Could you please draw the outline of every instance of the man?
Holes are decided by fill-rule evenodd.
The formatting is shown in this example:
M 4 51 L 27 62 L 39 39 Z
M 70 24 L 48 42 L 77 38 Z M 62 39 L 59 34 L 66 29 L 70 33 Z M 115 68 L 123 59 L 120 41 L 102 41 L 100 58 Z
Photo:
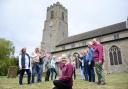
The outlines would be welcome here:
M 76 78 L 76 66 L 75 59 L 72 58 L 71 61 L 72 66 L 73 64 L 73 75 L 75 81 Z
M 45 81 L 49 81 L 50 74 L 51 70 L 50 65 L 52 57 L 51 59 L 51 53 L 47 52 L 46 55 L 45 60 L 44 58 L 45 62 L 44 64 L 45 66 L 46 73 L 45 77 Z
M 50 65 L 51 76 L 51 80 L 53 80 L 53 76 L 55 72 L 55 78 L 54 78 L 55 80 L 57 76 L 56 65 L 56 57 L 54 55 L 51 60 Z
M 81 51 L 79 57 L 78 58 L 79 62 L 80 70 L 81 79 L 84 80 L 88 80 L 86 74 L 88 73 L 86 72 L 85 72 L 84 59 L 85 58 L 84 55 L 83 51 Z
M 58 62 L 60 64 L 60 68 L 62 72 L 62 74 L 60 78 L 58 79 L 60 80 L 54 80 L 53 83 L 55 86 L 53 89 L 72 89 L 73 82 L 72 78 L 73 70 L 73 66 L 69 61 L 69 57 L 68 59 L 67 55 L 62 55 L 61 60 L 62 61 Z
M 86 56 L 87 63 L 87 67 L 89 79 L 89 82 L 95 82 L 95 78 L 94 65 L 94 57 L 93 59 L 94 49 L 92 47 L 92 42 L 90 40 L 88 43 L 87 41 L 88 48 Z
M 24 73 L 26 70 L 28 77 L 28 84 L 30 84 L 31 78 L 30 64 L 30 58 L 28 54 L 26 52 L 26 48 L 22 48 L 21 53 L 19 56 L 19 66 L 20 72 L 19 79 L 19 83 L 20 85 L 24 84 L 22 82 Z
M 89 80 L 88 67 L 88 62 L 86 58 L 87 53 L 87 49 L 85 49 L 85 50 L 81 52 L 80 58 L 82 61 L 84 68 L 84 73 L 85 81 L 88 81 Z
M 43 69 L 44 63 L 45 55 L 40 49 L 40 53 L 41 55 L 39 59 L 39 65 L 41 73 L 41 78 L 42 80 Z
M 41 80 L 42 76 L 41 78 L 41 70 L 39 64 L 41 55 L 40 52 L 39 48 L 35 48 L 35 51 L 32 55 L 32 65 L 33 63 L 32 70 L 32 83 L 34 83 L 34 79 L 36 72 L 37 74 L 37 82 L 41 82 L 42 78 Z
M 103 45 L 94 38 L 92 41 L 93 42 L 94 54 L 94 59 L 95 63 L 96 71 L 98 78 L 98 83 L 97 84 L 105 85 L 105 78 L 104 74 L 103 70 L 104 72 L 103 67 L 104 60 L 103 49 Z

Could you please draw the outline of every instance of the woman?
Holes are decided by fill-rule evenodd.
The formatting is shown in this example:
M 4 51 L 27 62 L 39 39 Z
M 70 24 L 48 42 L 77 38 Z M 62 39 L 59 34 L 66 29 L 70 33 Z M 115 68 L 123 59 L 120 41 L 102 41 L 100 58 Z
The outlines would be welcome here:
M 60 78 L 58 79 L 60 80 L 54 80 L 53 83 L 55 86 L 53 89 L 72 89 L 73 82 L 72 78 L 73 70 L 73 66 L 69 61 L 69 57 L 68 59 L 67 55 L 62 55 L 61 59 L 58 63 L 60 64 L 60 68 L 62 73 Z
M 31 78 L 30 64 L 30 57 L 26 52 L 26 48 L 22 48 L 21 53 L 19 56 L 19 68 L 20 72 L 19 75 L 20 73 L 19 78 L 19 83 L 20 85 L 24 84 L 22 82 L 24 73 L 26 70 L 28 77 L 28 84 L 30 84 Z
M 79 60 L 79 65 L 80 63 L 79 67 L 80 65 L 80 71 L 81 79 L 84 80 L 85 80 L 84 71 L 84 54 L 82 50 L 80 53 Z
M 34 79 L 36 72 L 37 74 L 37 82 L 41 82 L 41 77 L 42 79 L 41 74 L 41 70 L 39 64 L 41 55 L 40 52 L 39 48 L 36 48 L 35 51 L 32 56 L 32 62 L 33 66 L 32 67 L 32 83 L 34 83 Z

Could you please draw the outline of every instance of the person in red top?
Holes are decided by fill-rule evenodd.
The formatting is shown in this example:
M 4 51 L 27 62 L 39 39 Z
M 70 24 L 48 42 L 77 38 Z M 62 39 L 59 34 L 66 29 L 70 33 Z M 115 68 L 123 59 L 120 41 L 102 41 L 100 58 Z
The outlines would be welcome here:
M 58 80 L 54 80 L 53 83 L 55 86 L 53 89 L 72 89 L 73 83 L 72 74 L 73 76 L 73 66 L 69 61 L 69 57 L 68 59 L 67 55 L 62 55 L 61 60 L 58 62 L 62 73 L 61 74 L 60 78 Z
M 94 38 L 92 41 L 93 43 L 94 53 L 93 58 L 94 56 L 95 67 L 98 78 L 98 83 L 97 84 L 105 85 L 106 83 L 105 84 L 105 79 L 103 67 L 104 60 L 104 56 L 103 53 L 104 55 L 103 50 L 103 45 L 98 41 Z

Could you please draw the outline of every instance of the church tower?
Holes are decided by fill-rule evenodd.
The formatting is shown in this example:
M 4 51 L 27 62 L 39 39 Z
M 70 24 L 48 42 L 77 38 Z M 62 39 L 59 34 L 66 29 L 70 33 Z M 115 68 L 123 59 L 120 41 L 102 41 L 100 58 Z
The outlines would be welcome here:
M 68 37 L 68 15 L 67 15 L 68 13 L 66 8 L 62 6 L 59 2 L 56 3 L 47 8 L 47 14 L 46 19 L 44 23 L 43 35 L 42 40 L 42 44 L 41 42 L 42 49 L 43 49 L 48 52 L 56 51 L 55 50 L 55 48 L 56 44 L 57 44 L 62 40 Z

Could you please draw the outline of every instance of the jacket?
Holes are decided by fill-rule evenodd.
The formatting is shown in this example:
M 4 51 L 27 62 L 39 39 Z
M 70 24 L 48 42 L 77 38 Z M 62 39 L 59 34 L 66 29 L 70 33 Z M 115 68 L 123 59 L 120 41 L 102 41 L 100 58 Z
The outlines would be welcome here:
M 86 60 L 90 62 L 93 60 L 94 52 L 94 50 L 91 46 L 90 48 L 89 46 L 88 51 L 86 55 Z
M 71 86 L 73 85 L 72 75 L 73 73 L 73 65 L 69 63 L 67 64 L 60 63 L 60 68 L 62 72 L 62 76 L 58 79 L 64 81 L 65 82 Z
M 24 59 L 25 58 L 23 61 L 23 55 L 21 53 L 19 56 L 19 69 L 30 69 L 30 58 L 28 54 L 26 52 L 25 55 Z
M 93 45 L 94 51 L 94 61 L 97 62 L 101 61 L 103 64 L 104 60 L 103 49 L 103 45 L 101 44 L 95 44 Z

